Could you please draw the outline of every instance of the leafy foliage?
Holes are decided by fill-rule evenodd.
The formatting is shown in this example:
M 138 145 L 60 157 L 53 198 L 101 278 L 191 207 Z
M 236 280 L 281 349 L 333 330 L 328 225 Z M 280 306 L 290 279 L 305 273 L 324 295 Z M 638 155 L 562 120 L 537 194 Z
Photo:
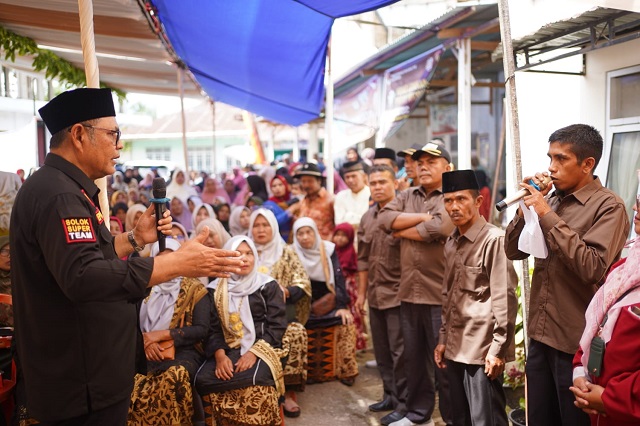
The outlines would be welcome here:
M 81 87 L 86 86 L 85 73 L 66 60 L 60 57 L 51 51 L 39 48 L 36 42 L 30 38 L 19 35 L 1 26 L 0 27 L 0 45 L 4 54 L 5 59 L 15 63 L 16 55 L 21 56 L 33 56 L 33 61 L 32 66 L 35 71 L 39 72 L 44 71 L 47 79 L 56 79 L 62 82 L 68 87 L 74 86 Z M 100 82 L 100 86 L 104 88 L 110 88 L 118 97 L 122 102 L 126 97 L 126 93 L 120 89 L 112 88 Z

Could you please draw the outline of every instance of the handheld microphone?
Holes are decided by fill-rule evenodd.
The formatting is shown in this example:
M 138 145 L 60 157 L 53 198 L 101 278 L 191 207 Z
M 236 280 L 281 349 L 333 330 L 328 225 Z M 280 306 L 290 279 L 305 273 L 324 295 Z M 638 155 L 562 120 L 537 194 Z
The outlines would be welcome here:
M 522 189 L 509 197 L 504 199 L 496 204 L 496 209 L 501 212 L 531 193 L 526 189 Z M 545 176 L 541 183 L 537 185 L 530 179 L 529 184 L 536 188 L 536 189 L 540 191 L 545 189 L 551 181 L 551 176 Z
M 155 212 L 157 224 L 162 217 L 166 209 L 166 203 L 169 201 L 166 197 L 166 183 L 163 177 L 158 177 L 153 179 L 152 186 L 153 199 L 149 200 L 155 205 Z M 159 245 L 159 252 L 163 252 L 166 247 L 166 236 L 161 231 L 157 231 L 157 238 Z

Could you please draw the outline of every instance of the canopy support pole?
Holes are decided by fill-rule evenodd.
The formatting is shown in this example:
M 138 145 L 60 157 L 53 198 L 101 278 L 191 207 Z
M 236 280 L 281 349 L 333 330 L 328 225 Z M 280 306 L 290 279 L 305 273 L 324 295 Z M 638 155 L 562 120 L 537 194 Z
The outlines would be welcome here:
M 215 100 L 211 99 L 212 115 L 212 145 L 213 143 L 212 150 L 212 173 L 217 176 L 217 155 L 216 148 L 217 150 L 216 131 L 216 104 Z
M 458 55 L 458 138 L 457 165 L 458 169 L 471 169 L 471 81 L 472 77 L 471 72 L 471 49 L 470 38 L 457 39 Z
M 190 182 L 190 177 L 188 155 L 187 143 L 186 130 L 186 116 L 184 108 L 184 69 L 179 64 L 178 69 L 178 85 L 180 101 L 181 109 L 181 118 L 182 140 L 183 151 L 185 168 L 185 178 L 186 182 Z
M 100 83 L 99 70 L 97 58 L 95 51 L 94 29 L 93 22 L 93 9 L 92 0 L 78 0 L 81 34 L 81 40 L 87 85 L 88 88 L 100 88 Z M 107 183 L 106 176 L 95 180 L 95 183 L 99 189 L 99 203 L 101 212 L 106 216 L 109 216 L 109 203 L 107 191 Z M 106 220 L 103 222 L 108 229 L 110 226 L 110 222 Z
M 326 71 L 326 76 L 325 81 L 326 87 L 325 118 L 325 136 L 323 149 L 325 166 L 326 166 L 326 188 L 329 194 L 333 195 L 334 191 L 334 171 L 332 145 L 333 133 L 333 126 L 334 110 L 333 106 L 334 102 L 334 88 L 332 79 L 331 64 L 331 41 L 330 39 L 327 48 Z

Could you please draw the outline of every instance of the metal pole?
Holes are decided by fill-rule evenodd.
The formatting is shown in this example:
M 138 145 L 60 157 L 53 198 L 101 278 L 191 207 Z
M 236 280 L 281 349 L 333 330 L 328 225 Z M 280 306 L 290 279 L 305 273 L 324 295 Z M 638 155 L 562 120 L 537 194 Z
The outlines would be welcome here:
M 470 38 L 465 38 L 457 41 L 458 51 L 458 146 L 457 169 L 470 169 L 471 167 L 471 69 L 471 51 Z
M 327 87 L 326 91 L 325 114 L 325 136 L 323 149 L 325 166 L 326 166 L 326 187 L 328 192 L 332 195 L 334 191 L 334 172 L 332 146 L 333 114 L 334 90 L 331 71 L 331 42 L 330 40 L 327 48 L 326 71 L 326 77 L 325 81 Z
M 90 88 L 99 88 L 100 84 L 98 61 L 95 51 L 95 46 L 93 20 L 93 6 L 91 0 L 78 0 L 81 34 L 81 40 L 87 85 Z M 109 214 L 109 203 L 107 191 L 107 183 L 106 176 L 95 180 L 95 184 L 99 187 L 99 203 L 101 212 L 108 217 Z M 103 223 L 108 229 L 110 226 L 110 221 L 105 220 Z
M 180 65 L 178 68 L 178 84 L 180 100 L 181 108 L 181 117 L 182 139 L 183 150 L 185 169 L 185 178 L 188 183 L 190 178 L 188 158 L 188 154 L 186 132 L 186 117 L 184 109 L 184 89 L 183 84 L 184 74 L 184 70 Z

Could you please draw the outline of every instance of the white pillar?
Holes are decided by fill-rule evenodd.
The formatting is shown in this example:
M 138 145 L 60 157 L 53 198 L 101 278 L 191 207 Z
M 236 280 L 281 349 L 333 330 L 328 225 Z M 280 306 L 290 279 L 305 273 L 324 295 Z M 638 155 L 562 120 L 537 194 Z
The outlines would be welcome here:
M 458 53 L 458 153 L 458 158 L 456 166 L 457 169 L 471 169 L 471 81 L 472 77 L 471 72 L 471 52 L 470 39 L 466 38 L 457 41 Z
M 300 156 L 300 146 L 299 148 L 300 141 L 299 126 L 298 126 L 296 127 L 295 128 L 295 138 L 291 155 L 291 161 L 292 163 L 298 161 L 298 160 Z
M 318 123 L 309 123 L 309 138 L 307 146 L 307 161 L 313 158 L 314 154 L 318 153 L 319 146 L 318 135 Z

